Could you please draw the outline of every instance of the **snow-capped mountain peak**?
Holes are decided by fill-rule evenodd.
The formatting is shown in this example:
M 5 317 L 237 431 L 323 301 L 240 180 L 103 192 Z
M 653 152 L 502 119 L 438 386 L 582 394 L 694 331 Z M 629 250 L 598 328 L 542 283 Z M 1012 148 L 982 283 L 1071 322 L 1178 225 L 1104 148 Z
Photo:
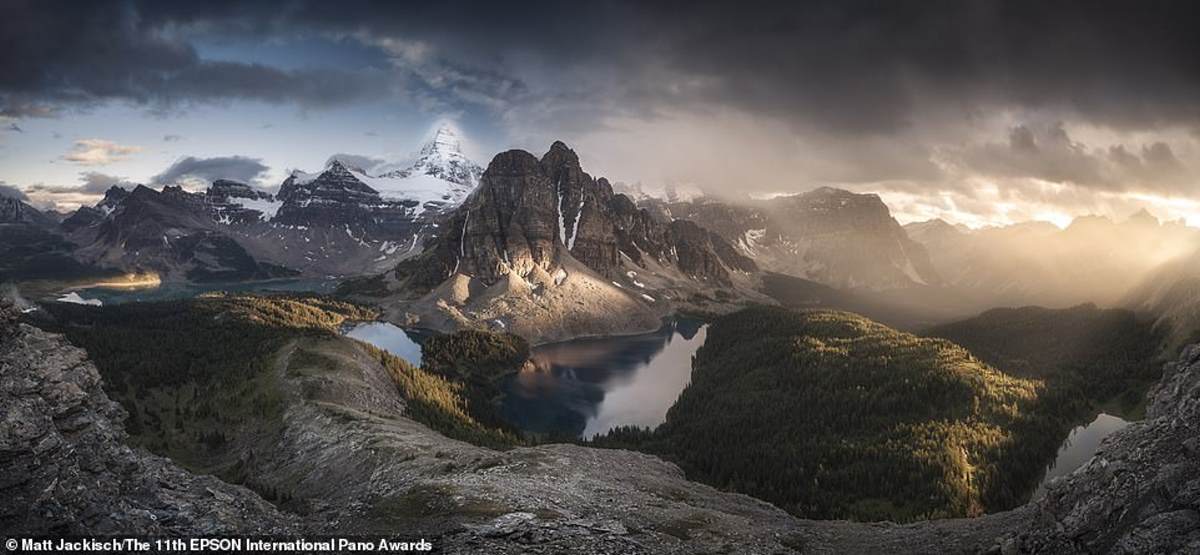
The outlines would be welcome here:
M 415 216 L 427 210 L 445 210 L 461 204 L 477 185 L 483 169 L 462 152 L 462 140 L 450 125 L 440 125 L 407 162 L 382 162 L 369 167 L 361 167 L 352 159 L 350 163 L 336 156 L 330 158 L 324 170 L 318 173 L 307 173 L 297 170 L 292 172 L 289 182 L 297 186 L 308 186 L 323 178 L 322 182 L 342 182 L 349 180 L 367 186 L 385 200 L 411 202 L 415 204 Z
M 430 139 L 422 145 L 414 160 L 407 165 L 384 164 L 377 167 L 372 172 L 380 183 L 368 183 L 385 196 L 402 195 L 406 192 L 413 194 L 409 198 L 420 200 L 423 206 L 428 202 L 443 205 L 458 205 L 474 190 L 483 171 L 481 166 L 468 158 L 462 151 L 462 141 L 450 125 L 442 125 L 435 131 Z
M 455 203 L 461 202 L 470 191 L 474 189 L 483 170 L 481 166 L 469 159 L 462 151 L 462 141 L 450 125 L 442 125 L 435 131 L 430 139 L 423 144 L 412 162 L 400 167 L 393 165 L 383 165 L 376 169 L 381 177 L 416 178 L 422 176 L 431 176 L 463 187 L 453 187 L 452 195 L 457 197 L 460 192 L 462 198 L 455 198 Z
M 461 142 L 457 134 L 449 125 L 443 124 L 435 131 L 432 139 L 425 143 L 420 150 L 420 156 L 429 156 L 437 154 L 447 157 L 454 156 L 463 157 L 461 146 Z

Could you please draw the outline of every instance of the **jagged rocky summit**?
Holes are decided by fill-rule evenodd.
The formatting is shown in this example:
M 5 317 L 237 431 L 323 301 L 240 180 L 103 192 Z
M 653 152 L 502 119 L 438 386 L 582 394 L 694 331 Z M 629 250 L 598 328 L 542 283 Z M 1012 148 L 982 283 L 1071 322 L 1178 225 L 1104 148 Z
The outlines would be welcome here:
M 813 280 L 836 288 L 884 290 L 941 285 L 942 280 L 930 262 L 929 254 L 922 245 L 910 239 L 879 197 L 873 194 L 860 194 L 828 187 L 822 187 L 809 192 L 738 204 L 732 204 L 708 197 L 672 201 L 645 197 L 640 204 L 663 219 L 684 219 L 698 222 L 718 233 L 742 254 L 754 259 L 763 269 Z
M 43 213 L 20 199 L 2 194 L 0 194 L 0 224 L 21 224 L 47 228 L 54 228 L 57 224 L 55 219 Z
M 654 329 L 671 307 L 696 297 L 759 298 L 754 292 L 757 265 L 720 236 L 688 220 L 662 221 L 615 192 L 605 178 L 594 178 L 582 170 L 577 154 L 561 142 L 555 142 L 540 160 L 526 151 L 512 150 L 496 155 L 482 176 L 477 190 L 442 222 L 442 231 L 421 255 L 405 261 L 370 286 L 390 297 L 393 317 L 408 323 L 439 329 L 478 324 L 513 330 L 536 341 L 605 333 L 624 333 Z
M 481 169 L 461 152 L 461 142 L 449 127 L 443 127 L 424 145 L 413 161 L 366 170 L 351 166 L 335 156 L 320 173 L 292 172 L 275 195 L 238 181 L 217 179 L 203 192 L 195 193 L 171 186 L 159 191 L 139 186 L 130 192 L 114 186 L 95 207 L 83 207 L 64 221 L 61 230 L 77 246 L 78 259 L 86 264 L 126 271 L 154 272 L 167 280 L 207 281 L 252 279 L 293 275 L 323 276 L 379 272 L 420 251 L 424 239 L 437 233 L 437 220 L 462 202 L 476 185 Z
M 42 211 L 29 204 L 23 199 L 0 191 L 0 284 L 27 279 L 68 279 L 88 270 L 73 257 L 77 245 L 67 240 L 62 228 L 67 222 L 60 222 L 56 213 Z
M 412 162 L 405 165 L 384 163 L 373 169 L 381 178 L 398 180 L 398 187 L 382 187 L 381 194 L 392 195 L 394 190 L 403 191 L 403 195 L 421 198 L 426 205 L 433 208 L 453 207 L 462 203 L 478 184 L 483 168 L 467 157 L 462 149 L 462 143 L 457 133 L 447 124 L 438 127 L 432 138 L 426 142 Z

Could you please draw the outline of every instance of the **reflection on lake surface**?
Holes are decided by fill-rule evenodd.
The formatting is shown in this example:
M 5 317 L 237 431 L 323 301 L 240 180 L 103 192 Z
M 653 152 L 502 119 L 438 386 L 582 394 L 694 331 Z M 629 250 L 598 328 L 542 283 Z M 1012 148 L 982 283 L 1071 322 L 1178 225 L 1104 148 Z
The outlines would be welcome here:
M 1044 494 L 1046 485 L 1052 479 L 1069 474 L 1081 466 L 1093 457 L 1099 448 L 1101 441 L 1109 435 L 1127 426 L 1129 422 L 1117 417 L 1106 414 L 1101 412 L 1091 423 L 1078 427 L 1073 430 L 1060 448 L 1054 462 L 1050 466 L 1034 494 L 1033 499 L 1039 498 Z
M 369 343 L 403 359 L 415 366 L 420 366 L 421 362 L 422 350 L 417 332 L 406 330 L 387 322 L 371 322 L 356 325 L 346 332 L 346 336 Z
M 506 394 L 502 409 L 504 418 L 522 430 L 537 433 L 590 437 L 621 425 L 656 426 L 664 421 L 667 411 L 690 380 L 693 354 L 705 342 L 707 325 L 697 320 L 676 319 L 655 333 L 632 336 L 582 339 L 536 347 L 532 354 L 537 371 L 524 371 L 508 378 L 503 387 Z
M 109 287 L 97 286 L 80 288 L 79 295 L 90 300 L 97 300 L 106 305 L 133 302 L 146 302 L 188 299 L 206 293 L 221 291 L 234 293 L 257 292 L 330 293 L 336 288 L 337 280 L 319 277 L 318 279 L 280 279 L 224 283 L 163 283 L 155 286 L 141 287 Z

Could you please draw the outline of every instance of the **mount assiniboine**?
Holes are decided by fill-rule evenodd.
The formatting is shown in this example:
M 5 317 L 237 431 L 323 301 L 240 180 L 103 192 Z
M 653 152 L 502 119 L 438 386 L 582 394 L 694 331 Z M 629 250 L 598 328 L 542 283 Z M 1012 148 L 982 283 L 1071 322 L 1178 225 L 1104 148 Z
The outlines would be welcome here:
M 448 126 L 440 127 L 413 159 L 405 163 L 388 163 L 367 169 L 349 166 L 335 156 L 320 173 L 292 172 L 275 195 L 235 181 L 217 180 L 203 193 L 195 193 L 171 185 L 159 191 L 138 185 L 132 192 L 113 187 L 97 206 L 82 208 L 63 223 L 63 233 L 77 246 L 76 255 L 84 264 L 116 270 L 154 272 L 167 280 L 212 281 L 254 279 L 287 275 L 340 275 L 382 271 L 419 251 L 424 237 L 436 235 L 438 218 L 461 203 L 477 183 L 482 169 L 462 153 L 460 140 Z
M 380 162 L 369 168 L 356 167 L 336 156 L 331 159 L 325 173 L 311 174 L 296 170 L 284 183 L 280 192 L 281 199 L 300 194 L 324 177 L 328 181 L 349 183 L 351 187 L 366 186 L 385 202 L 395 202 L 411 208 L 414 215 L 420 215 L 427 211 L 441 212 L 461 204 L 475 188 L 483 169 L 463 154 L 461 140 L 449 125 L 441 125 L 422 147 L 414 160 L 402 163 Z M 335 175 L 325 176 L 332 169 L 336 169 Z
M 445 219 L 444 231 L 420 255 L 400 263 L 394 271 L 349 285 L 343 291 L 382 298 L 394 320 L 437 330 L 482 324 L 498 329 L 507 329 L 537 341 L 598 334 L 643 331 L 658 328 L 661 317 L 673 309 L 692 307 L 715 310 L 731 302 L 757 299 L 757 265 L 716 234 L 686 220 L 662 220 L 637 207 L 627 196 L 615 194 L 606 178 L 595 179 L 582 170 L 576 153 L 557 141 L 540 160 L 524 150 L 512 150 L 497 155 L 482 176 L 478 190 Z

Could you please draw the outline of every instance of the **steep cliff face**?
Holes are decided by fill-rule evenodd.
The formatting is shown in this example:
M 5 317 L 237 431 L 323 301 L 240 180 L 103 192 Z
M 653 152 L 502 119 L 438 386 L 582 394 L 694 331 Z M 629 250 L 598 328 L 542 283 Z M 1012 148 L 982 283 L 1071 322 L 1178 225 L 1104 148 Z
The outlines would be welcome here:
M 816 280 L 848 287 L 894 288 L 915 285 L 937 285 L 941 281 L 930 263 L 926 250 L 909 238 L 878 196 L 873 194 L 858 194 L 831 188 L 820 188 L 807 193 L 778 199 L 773 205 L 773 225 L 768 227 L 768 236 L 777 234 L 785 251 L 801 257 L 799 264 L 782 257 L 783 268 L 805 269 Z
M 730 271 L 755 272 L 759 269 L 755 261 L 739 251 L 719 234 L 689 220 L 659 218 L 651 211 L 639 208 L 624 195 L 616 195 L 610 203 L 613 218 L 616 224 L 620 252 L 639 265 L 644 265 L 647 257 L 657 260 L 673 260 L 685 274 L 715 281 L 724 284 L 730 284 Z
M 439 329 L 480 323 L 515 331 L 537 342 L 581 335 L 652 330 L 671 305 L 694 298 L 709 299 L 722 294 L 729 299 L 760 298 L 752 290 L 758 266 L 718 235 L 687 221 L 662 221 L 614 192 L 605 178 L 596 179 L 582 170 L 578 156 L 562 142 L 555 142 L 541 159 L 519 149 L 498 154 L 483 174 L 478 190 L 440 224 L 440 233 L 424 253 L 397 266 L 396 270 L 370 286 L 400 300 L 391 306 L 393 318 Z
M 1087 553 L 1200 553 L 1200 346 L 1193 345 L 1184 349 L 1179 359 L 1165 366 L 1162 379 L 1149 395 L 1150 402 L 1145 419 L 1117 432 L 1105 441 L 1100 452 L 1079 470 L 1052 483 L 1046 496 L 1030 507 L 1047 523 L 1038 527 L 1024 544 L 1026 548 L 1050 551 L 1060 544 Z
M 109 188 L 102 199 L 94 206 L 82 206 L 64 220 L 61 225 L 62 230 L 71 234 L 83 231 L 82 235 L 72 235 L 78 239 L 85 239 L 84 243 L 94 239 L 100 225 L 108 215 L 112 213 L 119 204 L 129 195 L 129 191 L 114 185 Z
M 213 182 L 205 192 L 205 200 L 208 209 L 219 222 L 245 224 L 249 224 L 269 219 L 278 209 L 278 203 L 270 193 L 253 188 L 246 184 L 230 180 L 218 179 Z
M 0 224 L 20 224 L 31 225 L 51 229 L 57 226 L 57 222 L 52 218 L 19 199 L 0 194 Z
M 941 284 L 941 279 L 931 264 L 925 247 L 910 239 L 877 195 L 853 193 L 833 188 L 824 187 L 806 193 L 775 198 L 768 201 L 734 205 L 707 198 L 681 202 L 665 202 L 654 199 L 643 200 L 642 205 L 667 218 L 688 219 L 699 223 L 719 234 L 743 255 L 751 257 L 763 268 L 841 288 L 862 288 L 882 290 Z
M 512 271 L 527 277 L 537 268 L 549 275 L 565 247 L 560 240 L 558 218 L 558 192 L 541 169 L 536 158 L 522 151 L 508 151 L 497 156 L 484 174 L 481 186 L 477 193 L 447 220 L 441 238 L 433 248 L 429 263 L 438 270 L 430 276 L 438 283 L 456 273 L 472 276 L 486 286 L 492 285 Z
M 561 258 L 569 256 L 607 279 L 619 279 L 625 271 L 622 255 L 641 267 L 649 257 L 695 278 L 730 284 L 730 269 L 749 273 L 757 269 L 752 261 L 736 252 L 719 237 L 689 222 L 661 222 L 634 205 L 627 197 L 615 194 L 605 178 L 595 179 L 582 170 L 577 155 L 561 142 L 555 142 L 540 161 L 527 152 L 515 150 L 498 154 L 482 177 L 479 191 L 448 219 L 440 239 L 419 264 L 424 267 L 405 266 L 397 273 L 418 276 L 411 285 L 428 289 L 457 273 L 472 277 L 488 287 L 512 272 L 526 278 L 536 271 L 552 275 L 561 267 Z
M 239 242 L 235 235 L 225 232 L 214 218 L 212 199 L 221 202 L 220 207 L 227 210 L 230 200 L 251 193 L 244 185 L 222 182 L 213 195 L 191 193 L 178 187 L 166 187 L 160 192 L 140 185 L 114 204 L 106 216 L 75 229 L 71 236 L 84 245 L 74 253 L 83 263 L 96 267 L 155 273 L 165 280 L 212 281 L 229 281 L 278 277 L 297 273 L 249 253 L 244 242 Z M 238 218 L 254 218 L 239 211 Z
M 77 246 L 64 236 L 55 218 L 16 198 L 0 194 L 0 283 L 28 279 L 76 277 L 86 271 L 71 255 Z
M 389 201 L 382 198 L 379 193 L 367 185 L 360 177 L 364 177 L 346 167 L 342 162 L 335 160 L 325 170 L 313 177 L 294 174 L 285 180 L 278 195 L 280 205 L 276 218 L 278 224 L 289 226 L 335 227 L 345 226 L 356 230 L 378 232 L 394 227 L 395 221 L 412 224 L 418 204 L 415 200 L 405 201 Z M 383 226 L 380 220 L 387 220 Z
M 298 274 L 323 275 L 383 270 L 417 250 L 418 234 L 428 223 L 416 217 L 416 201 L 386 201 L 339 162 L 334 162 L 327 170 L 306 180 L 289 177 L 278 197 L 240 182 L 218 179 L 203 193 L 192 193 L 176 187 L 166 187 L 160 192 L 140 185 L 128 193 L 114 187 L 96 207 L 83 207 L 64 222 L 62 228 L 78 246 L 76 257 L 86 264 L 125 271 L 154 271 L 164 279 L 197 281 L 258 279 Z

